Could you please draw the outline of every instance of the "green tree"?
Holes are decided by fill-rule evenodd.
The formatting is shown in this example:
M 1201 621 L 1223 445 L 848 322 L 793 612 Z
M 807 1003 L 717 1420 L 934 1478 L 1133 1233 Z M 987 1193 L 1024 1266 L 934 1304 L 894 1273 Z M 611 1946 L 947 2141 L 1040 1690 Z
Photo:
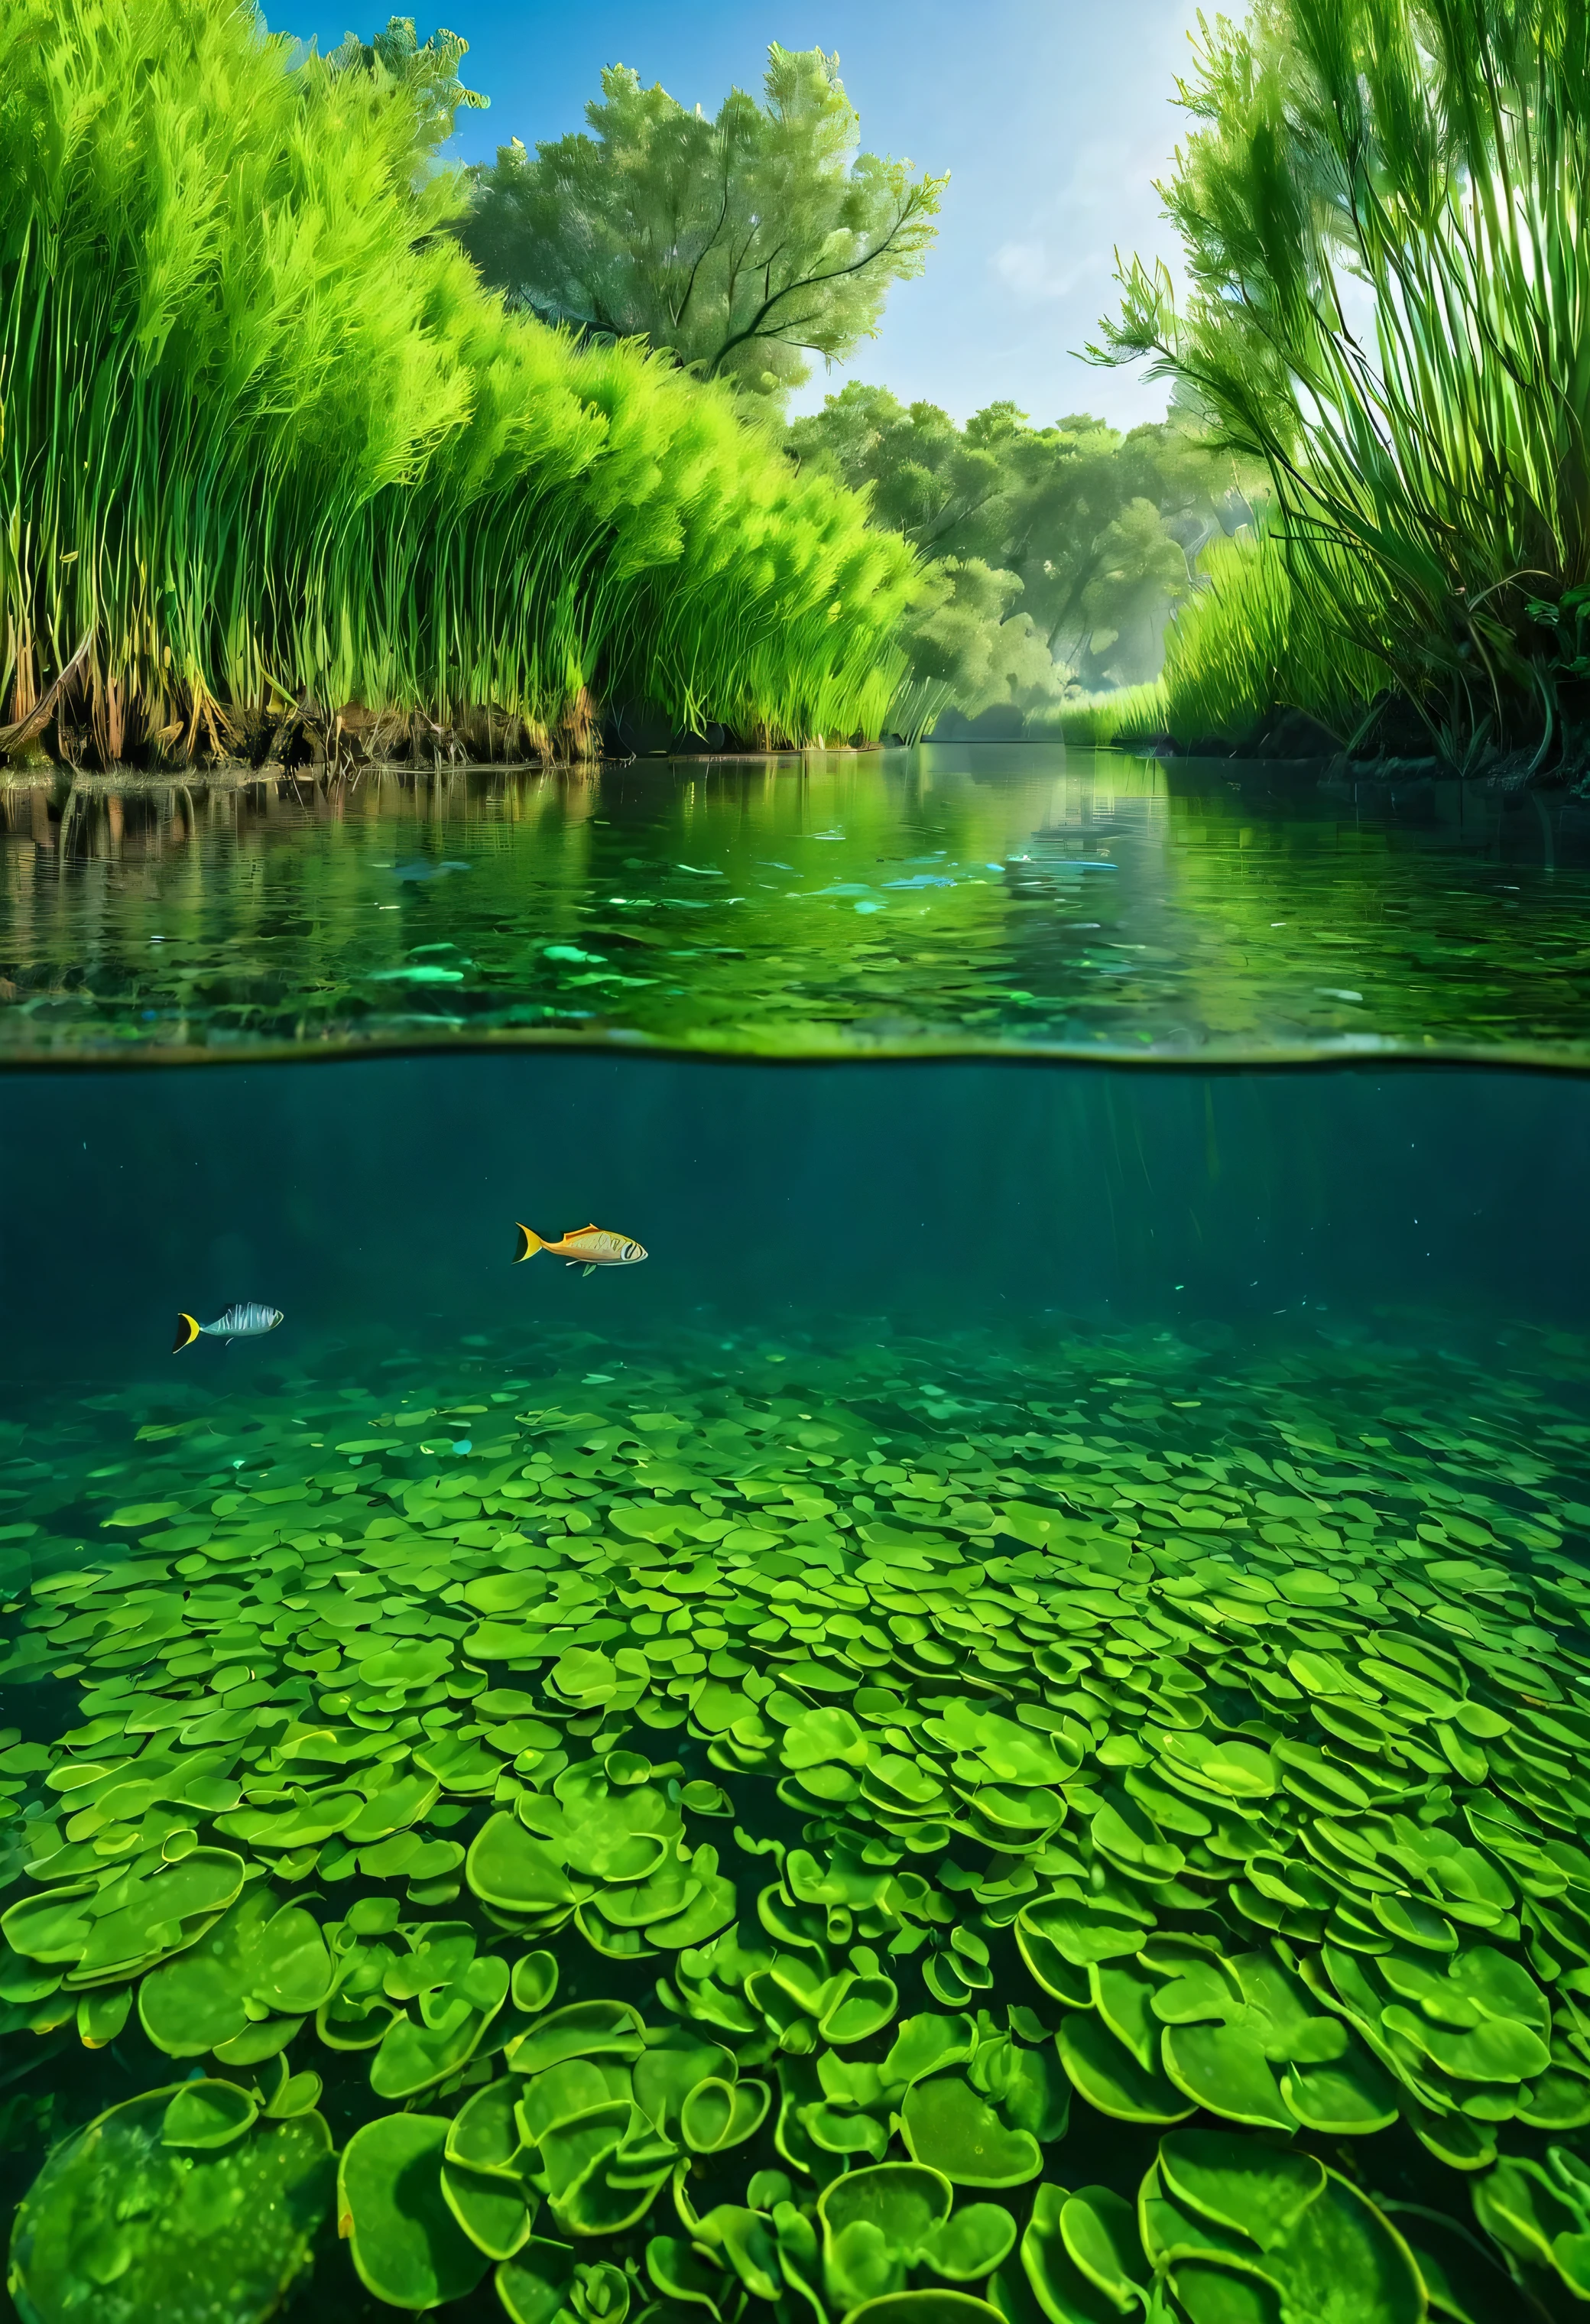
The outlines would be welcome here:
M 538 146 L 532 156 L 518 140 L 500 149 L 495 165 L 475 171 L 473 211 L 458 231 L 488 281 L 545 317 L 615 338 L 644 337 L 686 365 L 760 395 L 777 397 L 808 376 L 807 354 L 840 360 L 874 332 L 890 284 L 919 273 L 936 231 L 933 222 L 945 179 L 914 173 L 912 164 L 859 152 L 859 120 L 840 80 L 838 57 L 772 46 L 762 103 L 735 88 L 711 120 L 619 65 L 602 72 L 602 97 L 587 106 L 588 131 Z
M 414 106 L 417 151 L 427 158 L 451 136 L 457 110 L 488 108 L 490 98 L 462 86 L 457 70 L 470 42 L 441 27 L 423 45 L 418 42 L 415 19 L 395 16 L 367 43 L 350 32 L 325 60 L 335 71 L 365 71 L 384 89 L 403 91 Z
M 1043 637 L 1027 614 L 1010 611 L 1023 586 L 1017 576 L 977 558 L 947 557 L 928 566 L 922 590 L 903 627 L 899 641 L 908 659 L 908 674 L 890 712 L 892 727 L 914 740 L 951 706 L 971 719 L 995 707 L 1034 708 L 1060 694 L 1062 681 Z
M 1062 669 L 1089 685 L 1135 683 L 1158 672 L 1166 619 L 1196 585 L 1196 560 L 1208 540 L 1249 519 L 1243 484 L 1257 489 L 1255 467 L 1215 454 L 1180 420 L 1136 429 L 1125 438 L 1089 415 L 1072 415 L 1038 429 L 1008 401 L 989 405 L 960 428 L 945 411 L 925 401 L 905 406 L 886 390 L 853 382 L 786 431 L 786 446 L 796 457 L 871 492 L 874 520 L 899 531 L 927 555 L 1006 572 L 1019 583 L 1023 614 Z

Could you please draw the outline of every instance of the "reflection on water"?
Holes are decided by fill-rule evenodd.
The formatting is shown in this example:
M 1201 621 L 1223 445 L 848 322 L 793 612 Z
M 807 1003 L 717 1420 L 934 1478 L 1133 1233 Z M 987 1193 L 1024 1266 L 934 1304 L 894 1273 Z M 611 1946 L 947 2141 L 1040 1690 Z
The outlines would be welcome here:
M 1372 1053 L 1580 1056 L 1590 984 L 1590 816 L 1583 806 L 1454 783 L 1356 788 L 1277 768 L 1159 763 L 1052 748 L 929 747 L 918 752 L 722 764 L 651 761 L 593 772 L 398 774 L 125 785 L 110 779 L 16 785 L 0 795 L 0 1056 L 483 1037 L 633 1040 L 787 1056 L 970 1044 L 1149 1056 Z

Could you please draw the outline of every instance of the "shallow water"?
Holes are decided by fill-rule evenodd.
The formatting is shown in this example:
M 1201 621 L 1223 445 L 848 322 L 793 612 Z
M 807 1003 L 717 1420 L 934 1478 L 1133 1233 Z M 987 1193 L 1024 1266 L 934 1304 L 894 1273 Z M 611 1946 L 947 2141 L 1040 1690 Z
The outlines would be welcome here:
M 1294 768 L 1145 761 L 1049 746 L 933 746 L 922 751 L 721 764 L 653 761 L 580 773 L 348 776 L 339 780 L 14 788 L 0 798 L 0 1056 L 481 1038 L 631 1042 L 781 1055 L 979 1047 L 1224 1060 L 1339 1054 L 1478 1055 L 1548 1063 L 1582 1058 L 1590 979 L 1590 813 L 1583 804 L 1453 783 L 1352 784 Z
M 1567 2316 L 1590 2126 L 1590 1718 L 1589 1084 L 1582 1056 L 1583 875 L 1563 811 L 1430 788 L 1401 803 L 1099 758 L 945 751 L 914 760 L 201 796 L 79 803 L 12 850 L 0 948 L 20 995 L 0 1016 L 0 2177 L 25 2319 L 262 2324 L 280 2292 L 306 2320 L 420 2311 L 534 2324 L 1098 2324 L 1159 2275 L 1163 2324 L 1422 2323 L 1426 2288 L 1463 2282 L 1443 2317 Z M 1190 2265 L 1165 2224 L 1218 2251 L 1228 2138 L 1255 2202 L 1311 2191 L 1309 2230 Z M 517 1220 L 550 1237 L 590 1220 L 640 1239 L 645 1263 L 593 1273 L 512 1259 Z M 240 1299 L 284 1311 L 268 1336 L 170 1352 L 179 1309 L 207 1323 Z M 1512 1069 L 1340 1055 L 1347 1012 L 1405 1051 L 1482 1051 Z M 1564 2223 L 1558 2256 L 1493 2236 L 1522 2185 Z M 829 1051 L 1002 1042 L 1009 1057 L 828 1056 Z M 592 1047 L 466 1053 L 477 1029 Z M 843 2204 L 867 2200 L 881 2239 L 841 2236 Z M 375 978 L 451 958 L 453 983 Z

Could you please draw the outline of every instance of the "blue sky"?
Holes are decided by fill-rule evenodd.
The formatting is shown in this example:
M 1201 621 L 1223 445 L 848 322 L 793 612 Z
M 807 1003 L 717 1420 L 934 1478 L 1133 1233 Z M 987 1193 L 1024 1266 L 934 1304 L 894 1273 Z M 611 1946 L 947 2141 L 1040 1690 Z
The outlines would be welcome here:
M 1074 356 L 1111 300 L 1113 249 L 1174 255 L 1152 187 L 1176 140 L 1180 117 L 1169 102 L 1197 0 L 700 0 L 686 8 L 634 0 L 443 0 L 440 20 L 472 42 L 463 78 L 492 99 L 490 112 L 461 115 L 457 151 L 473 161 L 516 134 L 529 144 L 578 128 L 604 63 L 624 62 L 685 103 L 713 112 L 731 83 L 759 89 L 767 43 L 837 51 L 867 146 L 951 175 L 937 244 L 922 280 L 894 290 L 877 340 L 865 343 L 843 372 L 817 372 L 796 408 L 811 407 L 849 376 L 886 383 L 905 400 L 925 396 L 963 420 L 982 404 L 1009 396 L 1039 422 L 1089 409 L 1123 426 L 1163 415 L 1166 392 L 1125 374 L 1094 370 Z M 335 0 L 291 12 L 279 0 L 268 11 L 275 25 L 332 46 L 351 25 L 364 36 L 401 0 L 381 0 L 367 23 Z M 422 39 L 439 20 L 419 14 Z

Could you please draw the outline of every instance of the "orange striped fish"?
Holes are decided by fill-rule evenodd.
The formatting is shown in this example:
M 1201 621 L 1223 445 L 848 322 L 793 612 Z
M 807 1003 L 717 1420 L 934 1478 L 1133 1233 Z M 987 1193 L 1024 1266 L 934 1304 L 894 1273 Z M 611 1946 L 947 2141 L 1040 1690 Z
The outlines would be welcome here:
M 564 1259 L 568 1265 L 579 1265 L 587 1275 L 601 1266 L 627 1266 L 645 1260 L 648 1254 L 643 1246 L 630 1238 L 591 1225 L 566 1232 L 561 1240 L 556 1241 L 539 1237 L 522 1223 L 515 1222 L 520 1241 L 513 1263 L 520 1263 L 543 1250 Z

